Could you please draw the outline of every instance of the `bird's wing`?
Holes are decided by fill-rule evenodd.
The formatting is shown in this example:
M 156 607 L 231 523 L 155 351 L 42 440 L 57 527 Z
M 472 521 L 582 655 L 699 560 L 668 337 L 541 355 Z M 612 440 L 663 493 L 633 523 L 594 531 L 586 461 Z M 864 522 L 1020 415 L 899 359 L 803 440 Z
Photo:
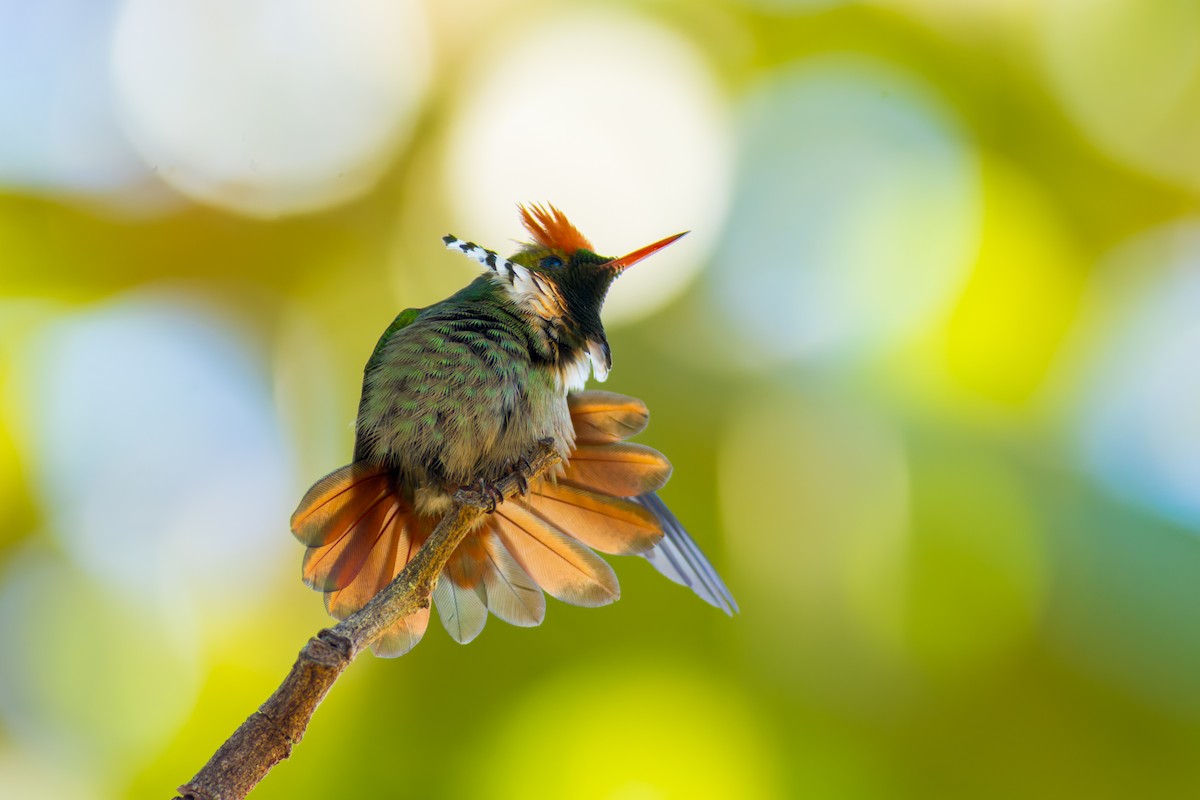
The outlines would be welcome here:
M 673 581 L 690 588 L 703 600 L 730 615 L 739 610 L 736 602 L 712 565 L 678 520 L 656 493 L 650 492 L 633 499 L 643 507 L 651 512 L 662 525 L 664 533 L 662 540 L 651 549 L 641 554 L 662 574 Z
M 367 364 L 374 361 L 389 339 L 399 331 L 411 325 L 426 308 L 409 308 L 402 311 L 385 330 L 378 341 Z

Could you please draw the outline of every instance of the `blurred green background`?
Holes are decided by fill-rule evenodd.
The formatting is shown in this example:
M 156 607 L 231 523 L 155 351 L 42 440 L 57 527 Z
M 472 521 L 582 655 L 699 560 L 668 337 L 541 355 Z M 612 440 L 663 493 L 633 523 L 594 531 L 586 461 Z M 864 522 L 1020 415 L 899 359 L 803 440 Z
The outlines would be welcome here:
M 622 601 L 594 611 L 553 603 L 538 630 L 493 624 L 466 649 L 433 624 L 420 647 L 396 662 L 362 657 L 321 707 L 302 746 L 257 789 L 256 798 L 360 796 L 618 798 L 1186 797 L 1200 793 L 1200 4 L 1191 0 L 940 0 L 549 3 L 535 0 L 209 0 L 0 0 L 0 797 L 167 798 L 282 678 L 306 638 L 327 623 L 319 596 L 303 587 L 287 517 L 311 481 L 348 460 L 363 361 L 397 310 L 437 301 L 473 277 L 472 264 L 441 249 L 445 232 L 509 251 L 520 201 L 554 201 L 608 254 L 687 228 L 694 234 L 621 279 L 605 309 L 616 364 L 606 387 L 645 398 L 654 416 L 642 439 L 669 454 L 677 470 L 664 495 L 723 573 L 743 612 L 729 620 L 637 559 L 618 559 Z

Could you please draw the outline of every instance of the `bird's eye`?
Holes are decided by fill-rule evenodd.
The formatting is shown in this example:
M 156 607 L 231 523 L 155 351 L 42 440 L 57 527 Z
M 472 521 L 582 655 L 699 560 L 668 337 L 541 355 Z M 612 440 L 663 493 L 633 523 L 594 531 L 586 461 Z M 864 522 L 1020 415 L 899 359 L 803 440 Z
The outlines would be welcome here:
M 539 265 L 543 269 L 558 269 L 563 266 L 563 262 L 558 256 L 547 256 L 541 260 Z

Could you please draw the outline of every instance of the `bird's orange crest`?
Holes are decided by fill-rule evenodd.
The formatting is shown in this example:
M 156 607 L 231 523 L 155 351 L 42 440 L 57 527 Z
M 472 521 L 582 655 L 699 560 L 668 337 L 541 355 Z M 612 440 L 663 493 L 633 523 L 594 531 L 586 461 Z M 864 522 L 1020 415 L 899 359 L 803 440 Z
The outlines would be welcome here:
M 573 253 L 580 249 L 593 250 L 592 245 L 566 217 L 562 212 L 552 205 L 544 206 L 537 204 L 519 206 L 523 223 L 534 239 L 541 246 L 569 253 Z

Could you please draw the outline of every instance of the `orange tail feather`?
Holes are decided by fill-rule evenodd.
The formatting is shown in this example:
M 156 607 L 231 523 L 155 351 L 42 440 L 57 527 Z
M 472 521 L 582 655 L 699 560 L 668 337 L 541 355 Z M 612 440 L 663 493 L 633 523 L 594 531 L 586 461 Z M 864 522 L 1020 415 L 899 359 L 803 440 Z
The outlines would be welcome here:
M 621 497 L 631 497 L 660 489 L 665 485 L 672 472 L 671 464 L 661 453 L 645 445 L 621 442 L 602 446 L 588 445 L 578 446 L 570 455 L 568 464 L 564 470 L 563 477 L 572 483 L 589 488 L 599 493 Z
M 584 391 L 570 394 L 567 399 L 572 421 L 574 425 L 577 445 L 596 444 L 608 444 L 626 439 L 643 431 L 648 423 L 649 413 L 644 403 L 637 399 L 605 391 Z
M 664 576 L 691 589 L 705 601 L 729 614 L 738 611 L 736 602 L 711 564 L 675 517 L 656 494 L 669 477 L 670 465 L 661 455 L 649 448 L 639 449 L 637 457 L 622 461 L 627 448 L 642 448 L 632 444 L 614 444 L 644 429 L 648 420 L 647 408 L 638 400 L 606 392 L 580 392 L 567 397 L 579 445 L 565 476 L 599 492 L 628 497 L 652 517 L 661 538 L 650 548 L 638 551 Z M 605 550 L 600 544 L 584 538 L 589 530 L 604 530 L 595 526 L 567 527 L 584 533 L 580 538 L 598 549 Z M 579 451 L 586 453 L 584 463 L 576 466 Z M 653 455 L 662 460 L 655 471 Z M 602 452 L 601 456 L 591 455 L 592 450 Z M 630 481 L 631 485 L 622 485 L 620 481 Z
M 342 619 L 362 607 L 391 581 L 407 564 L 431 531 L 431 525 L 416 516 L 410 506 L 394 489 L 385 470 L 361 462 L 342 468 L 318 482 L 305 496 L 292 518 L 293 533 L 308 546 L 303 560 L 302 575 L 307 585 L 324 592 L 326 608 L 333 617 Z M 372 647 L 380 655 L 402 655 L 419 641 L 427 625 L 428 608 L 394 624 Z
M 294 534 L 301 542 L 309 546 L 326 545 L 345 534 L 375 503 L 389 494 L 388 477 L 384 470 L 364 463 L 355 463 L 337 470 L 318 481 L 305 495 L 291 519 L 291 527 Z
M 737 608 L 710 564 L 654 492 L 665 484 L 672 470 L 668 460 L 652 448 L 623 441 L 645 428 L 649 414 L 641 401 L 605 391 L 574 393 L 567 397 L 576 434 L 576 448 L 558 478 L 534 481 L 527 496 L 504 503 L 479 528 L 468 534 L 446 565 L 435 586 L 432 600 L 446 629 L 457 642 L 468 643 L 483 630 L 488 611 L 512 625 L 535 626 L 543 620 L 546 608 L 544 592 L 571 604 L 593 606 L 610 603 L 619 597 L 619 585 L 611 567 L 590 548 L 612 554 L 642 554 L 668 578 L 692 587 L 703 599 L 729 612 Z M 302 567 L 305 583 L 325 593 L 326 608 L 341 619 L 365 605 L 409 563 L 437 521 L 420 517 L 397 490 L 387 469 L 357 462 L 328 475 L 311 488 L 292 517 L 293 534 L 308 547 Z M 429 623 L 428 607 L 394 623 L 371 647 L 380 656 L 402 656 L 420 641 Z
M 547 481 L 531 488 L 530 497 L 515 502 L 525 507 L 550 526 L 601 552 L 623 555 L 638 554 L 649 550 L 662 538 L 663 530 L 654 515 L 632 501 L 599 494 L 564 481 L 555 484 Z
M 494 528 L 515 560 L 545 591 L 558 599 L 575 605 L 596 606 L 613 602 L 619 597 L 619 585 L 611 567 L 590 549 L 520 505 L 510 502 L 500 506 L 493 515 Z

